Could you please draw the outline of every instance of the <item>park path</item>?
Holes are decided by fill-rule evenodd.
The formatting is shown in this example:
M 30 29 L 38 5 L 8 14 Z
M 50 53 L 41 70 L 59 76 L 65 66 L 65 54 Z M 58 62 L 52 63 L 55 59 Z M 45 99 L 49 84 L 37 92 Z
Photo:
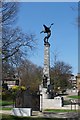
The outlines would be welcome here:
M 71 110 L 71 105 L 65 105 L 62 107 L 55 107 L 57 108 L 54 107 L 53 109 L 58 109 L 67 110 Z M 8 114 L 12 114 L 11 113 L 12 110 L 0 110 L 0 113 Z M 72 110 L 80 110 L 80 107 L 77 103 L 76 105 L 72 105 Z
M 0 110 L 0 114 L 9 114 L 10 115 L 11 114 L 11 110 Z
M 51 112 L 45 112 L 33 111 L 33 113 L 31 117 L 37 117 L 50 118 L 71 118 L 73 120 L 80 120 L 80 116 L 78 112 L 63 112 L 59 113 L 55 112 L 49 113 Z M 1 111 L 0 109 L 0 113 L 2 114 L 6 114 L 9 115 L 7 114 L 11 115 L 11 111 L 10 110 L 6 111 L 8 110 L 3 110 Z

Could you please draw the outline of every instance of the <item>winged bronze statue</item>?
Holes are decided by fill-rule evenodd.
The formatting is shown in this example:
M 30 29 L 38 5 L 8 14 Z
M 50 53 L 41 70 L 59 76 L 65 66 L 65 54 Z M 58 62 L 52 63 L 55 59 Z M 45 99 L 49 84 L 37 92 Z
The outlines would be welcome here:
M 47 33 L 47 36 L 45 36 L 44 41 L 44 43 L 48 43 L 48 40 L 51 35 L 51 30 L 50 30 L 51 26 L 55 23 L 52 23 L 49 28 L 48 26 L 47 28 L 47 26 L 43 24 L 44 28 L 45 29 L 40 32 L 41 33 Z

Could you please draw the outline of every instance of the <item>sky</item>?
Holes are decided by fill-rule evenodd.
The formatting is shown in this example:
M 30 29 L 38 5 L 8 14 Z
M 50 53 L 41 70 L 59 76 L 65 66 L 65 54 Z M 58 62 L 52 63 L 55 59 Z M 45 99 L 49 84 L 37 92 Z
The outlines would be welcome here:
M 79 2 L 79 0 L 3 0 L 1 1 L 12 2 L 18 2 L 16 1 L 21 2 Z
M 63 61 L 67 64 L 71 65 L 73 68 L 72 70 L 73 74 L 77 74 L 78 72 L 78 33 L 77 22 L 78 13 L 77 9 L 78 3 L 76 2 L 21 2 L 20 5 L 18 16 L 17 26 L 19 26 L 25 34 L 26 33 L 32 33 L 36 35 L 37 43 L 37 47 L 35 51 L 29 55 L 29 58 L 33 63 L 43 67 L 44 61 L 44 42 L 43 40 L 46 34 L 40 34 L 40 30 L 41 32 L 43 29 L 43 24 L 50 26 L 51 23 L 55 23 L 54 24 L 51 29 L 52 33 L 51 32 L 51 37 L 49 38 L 50 48 L 50 65 L 52 66 L 54 62 L 54 54 L 58 55 L 57 56 L 57 60 L 62 61 Z

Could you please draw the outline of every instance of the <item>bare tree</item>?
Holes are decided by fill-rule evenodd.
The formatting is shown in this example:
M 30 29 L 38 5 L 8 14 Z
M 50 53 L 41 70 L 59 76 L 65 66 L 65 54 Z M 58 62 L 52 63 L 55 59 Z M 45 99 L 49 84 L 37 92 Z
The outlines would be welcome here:
M 54 86 L 54 90 L 56 90 L 57 92 L 58 88 L 61 90 L 67 89 L 68 88 L 70 83 L 69 80 L 71 77 L 72 71 L 72 67 L 68 64 L 65 63 L 61 61 L 57 61 L 55 65 L 54 63 L 54 67 L 52 67 L 51 72 L 51 82 Z
M 2 12 L 1 10 L 2 14 L 2 26 L 5 27 L 5 28 L 11 26 L 9 27 L 13 26 L 11 25 L 14 24 L 15 19 L 16 20 L 18 9 L 19 6 L 17 5 L 20 3 L 14 2 L 2 2 Z
M 42 76 L 42 68 L 37 66 L 38 65 L 33 64 L 31 61 L 27 60 L 23 60 L 20 65 L 17 69 L 18 69 L 21 82 L 21 85 L 25 86 L 25 87 L 33 92 L 34 92 L 38 91 L 39 87 L 40 82 L 41 84 Z
M 31 34 L 33 35 L 29 34 L 31 35 L 27 34 L 23 34 L 21 30 L 18 28 L 11 29 L 13 28 L 11 28 L 12 22 L 13 24 L 16 19 L 18 9 L 19 5 L 17 3 L 11 2 L 9 3 L 3 3 L 2 12 L 2 27 L 3 27 L 2 31 L 3 29 L 2 34 L 2 60 L 5 60 L 12 56 L 19 51 L 21 51 L 21 47 L 25 46 L 26 47 L 32 49 L 34 45 L 34 40 L 35 42 L 34 37 L 36 35 Z
M 12 64 L 15 64 L 17 66 L 21 59 L 28 54 L 30 54 L 30 50 L 33 50 L 34 49 L 36 44 L 34 43 L 36 43 L 35 36 L 36 35 L 32 34 L 23 33 L 21 29 L 17 27 L 13 27 L 13 26 L 17 19 L 16 20 L 18 10 L 19 8 L 19 3 L 13 2 L 3 2 L 2 5 L 2 9 L 1 7 L 0 13 L 2 13 L 2 22 L 0 22 L 0 25 L 2 25 L 2 64 L 4 64 L 3 67 L 4 72 L 7 66 L 10 66 L 7 69 L 7 70 L 13 67 L 14 69 L 14 65 Z M 10 70 L 9 71 L 10 73 Z
M 15 28 L 17 29 L 11 29 L 7 31 L 6 30 L 4 35 L 3 33 L 3 37 L 2 35 L 3 39 L 2 54 L 3 52 L 2 56 L 3 54 L 2 59 L 3 60 L 5 60 L 12 56 L 14 56 L 17 52 L 22 51 L 24 54 L 25 50 L 24 50 L 20 48 L 26 47 L 26 51 L 30 48 L 32 51 L 33 47 L 34 49 L 35 39 L 34 40 L 35 35 L 33 35 L 29 34 L 31 35 L 23 34 L 19 28 Z

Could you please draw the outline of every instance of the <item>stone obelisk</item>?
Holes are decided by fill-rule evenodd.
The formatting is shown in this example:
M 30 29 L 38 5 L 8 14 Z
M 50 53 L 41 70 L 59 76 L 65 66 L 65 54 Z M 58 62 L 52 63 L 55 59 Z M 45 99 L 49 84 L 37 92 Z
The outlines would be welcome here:
M 43 87 L 48 87 L 49 84 L 50 86 L 50 46 L 49 42 L 45 42 L 47 43 L 44 43 L 44 61 L 43 74 Z

